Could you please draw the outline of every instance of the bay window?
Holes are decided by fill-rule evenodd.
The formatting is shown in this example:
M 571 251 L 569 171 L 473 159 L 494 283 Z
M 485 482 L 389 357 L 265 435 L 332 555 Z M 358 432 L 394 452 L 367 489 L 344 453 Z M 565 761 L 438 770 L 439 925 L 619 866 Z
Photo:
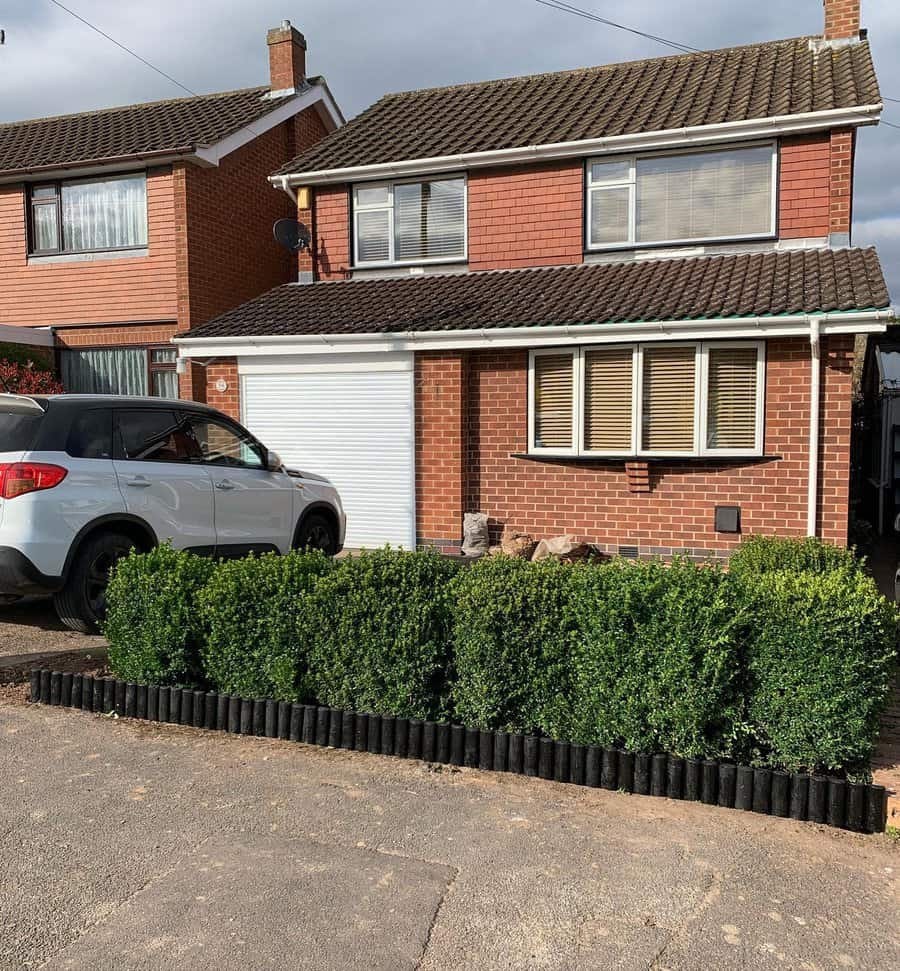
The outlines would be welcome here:
M 33 185 L 29 192 L 30 224 L 29 253 L 37 256 L 141 248 L 147 245 L 147 210 L 146 177 L 143 173 L 96 180 L 77 180 Z
M 464 259 L 466 255 L 466 181 L 464 176 L 392 183 L 357 185 L 353 192 L 354 230 L 354 262 L 359 266 L 451 261 Z
M 529 366 L 529 452 L 537 454 L 599 456 L 754 456 L 763 454 L 764 343 L 743 341 L 607 345 L 531 351 Z
M 592 160 L 587 164 L 587 248 L 600 249 L 766 237 L 775 234 L 776 146 L 772 143 L 746 147 Z

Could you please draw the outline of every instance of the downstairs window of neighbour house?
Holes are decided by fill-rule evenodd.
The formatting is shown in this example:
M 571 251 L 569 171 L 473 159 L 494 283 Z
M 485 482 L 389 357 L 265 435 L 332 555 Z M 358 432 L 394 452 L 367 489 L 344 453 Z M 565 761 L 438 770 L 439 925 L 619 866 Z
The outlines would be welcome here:
M 61 372 L 63 386 L 68 393 L 146 396 L 175 399 L 179 396 L 176 367 L 177 351 L 173 348 L 122 347 L 118 348 L 93 348 L 65 350 L 61 352 Z
M 529 452 L 550 454 L 596 456 L 757 456 L 762 454 L 765 371 L 764 343 L 747 341 L 634 344 L 531 351 L 529 371 Z
M 29 188 L 29 253 L 36 256 L 87 253 L 141 248 L 146 246 L 148 237 L 146 176 L 142 173 L 96 180 L 77 180 L 37 184 Z

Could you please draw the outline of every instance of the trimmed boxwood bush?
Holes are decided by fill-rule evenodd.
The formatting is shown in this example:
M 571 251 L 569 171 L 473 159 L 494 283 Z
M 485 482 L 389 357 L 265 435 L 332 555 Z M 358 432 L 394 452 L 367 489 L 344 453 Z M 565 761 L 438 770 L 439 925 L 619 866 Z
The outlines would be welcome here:
M 632 751 L 648 752 L 665 751 L 684 756 L 733 756 L 741 721 L 740 684 L 740 637 L 745 619 L 734 581 L 718 569 L 677 559 L 673 564 L 620 562 L 599 569 L 578 571 L 572 578 L 569 606 L 574 634 L 572 641 L 572 740 L 586 744 L 621 745 Z
M 871 758 L 880 715 L 886 703 L 897 657 L 897 607 L 879 595 L 873 580 L 854 568 L 821 573 L 769 572 L 755 580 L 754 622 L 747 629 L 747 679 L 748 719 L 758 745 L 756 761 L 792 770 L 865 771 Z
M 163 546 L 146 553 L 133 553 L 119 562 L 114 569 L 107 592 L 108 608 L 106 621 L 101 630 L 110 643 L 109 660 L 112 669 L 119 678 L 140 683 L 167 685 L 198 685 L 203 683 L 200 650 L 203 638 L 197 606 L 198 595 L 216 569 L 213 561 Z
M 293 701 L 309 698 L 307 659 L 308 644 L 304 628 L 297 621 L 304 612 L 306 599 L 316 580 L 332 569 L 332 561 L 319 551 L 305 551 L 281 556 L 274 554 L 221 562 L 199 595 L 198 602 L 206 635 L 201 653 L 205 678 L 219 691 L 244 697 L 264 697 Z
M 459 575 L 453 585 L 453 642 L 456 670 L 453 698 L 457 720 L 472 728 L 544 732 L 564 739 L 569 720 L 570 632 L 566 609 L 572 574 L 579 568 L 550 561 L 531 563 L 517 558 L 495 557 L 480 560 Z
M 839 569 L 864 570 L 864 561 L 856 556 L 853 550 L 827 543 L 815 537 L 795 538 L 760 536 L 752 536 L 743 542 L 732 555 L 729 562 L 729 570 L 733 575 L 747 578 L 778 571 L 807 572 L 823 573 Z
M 383 549 L 343 559 L 317 582 L 309 598 L 296 635 L 308 643 L 310 686 L 320 703 L 335 707 L 421 718 L 435 718 L 445 712 L 451 669 L 448 583 L 459 569 L 456 563 L 432 552 L 413 553 Z

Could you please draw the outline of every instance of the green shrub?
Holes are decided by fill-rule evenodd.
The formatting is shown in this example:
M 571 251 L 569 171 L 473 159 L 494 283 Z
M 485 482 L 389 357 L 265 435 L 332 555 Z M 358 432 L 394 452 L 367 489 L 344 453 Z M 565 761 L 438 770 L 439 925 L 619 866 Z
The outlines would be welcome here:
M 866 771 L 877 735 L 879 717 L 887 701 L 897 654 L 898 614 L 895 606 L 879 595 L 873 581 L 854 567 L 822 574 L 770 572 L 755 580 L 755 622 L 748 627 L 747 665 L 748 721 L 757 739 L 757 761 L 793 770 L 808 769 Z
M 584 744 L 621 745 L 632 751 L 666 751 L 685 756 L 732 756 L 736 741 L 735 734 L 740 724 L 740 634 L 744 620 L 734 581 L 718 569 L 678 559 L 668 567 L 658 562 L 639 563 L 617 562 L 600 569 L 578 571 L 573 579 L 569 609 L 574 621 L 571 739 Z
M 109 655 L 111 669 L 119 679 L 164 685 L 200 685 L 203 679 L 199 653 L 203 635 L 198 617 L 197 596 L 216 568 L 213 561 L 184 552 L 175 551 L 165 544 L 147 553 L 133 553 L 119 562 L 113 572 L 107 593 L 108 609 L 103 631 L 110 644 Z
M 857 557 L 853 550 L 827 543 L 815 537 L 795 538 L 759 536 L 752 536 L 743 542 L 732 555 L 729 562 L 729 571 L 736 576 L 750 577 L 778 571 L 826 573 L 832 570 L 850 569 L 860 571 L 864 569 L 864 561 Z
M 306 598 L 316 579 L 331 570 L 332 561 L 317 550 L 281 556 L 274 554 L 222 562 L 198 597 L 206 638 L 201 654 L 206 679 L 219 691 L 244 697 L 265 697 L 291 701 L 308 698 L 307 673 L 307 642 L 298 620 L 304 609 Z
M 453 640 L 457 673 L 453 693 L 456 719 L 470 727 L 544 732 L 563 739 L 568 728 L 570 631 L 565 617 L 569 586 L 575 567 L 550 561 L 532 563 L 509 557 L 494 557 L 480 560 L 459 575 L 453 585 Z
M 341 708 L 422 718 L 437 717 L 445 710 L 451 665 L 450 646 L 450 615 L 447 584 L 459 569 L 456 563 L 433 552 L 411 553 L 384 549 L 342 559 L 331 572 L 321 578 L 307 601 L 307 611 L 300 621 L 299 635 L 308 642 L 310 686 L 321 703 Z

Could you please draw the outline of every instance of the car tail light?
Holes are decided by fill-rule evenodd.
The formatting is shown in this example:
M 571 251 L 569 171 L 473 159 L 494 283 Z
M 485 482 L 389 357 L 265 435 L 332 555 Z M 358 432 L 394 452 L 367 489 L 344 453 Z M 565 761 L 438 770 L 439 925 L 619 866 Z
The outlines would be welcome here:
M 11 499 L 24 494 L 53 488 L 61 483 L 67 475 L 67 469 L 55 465 L 38 463 L 0 463 L 0 498 Z

